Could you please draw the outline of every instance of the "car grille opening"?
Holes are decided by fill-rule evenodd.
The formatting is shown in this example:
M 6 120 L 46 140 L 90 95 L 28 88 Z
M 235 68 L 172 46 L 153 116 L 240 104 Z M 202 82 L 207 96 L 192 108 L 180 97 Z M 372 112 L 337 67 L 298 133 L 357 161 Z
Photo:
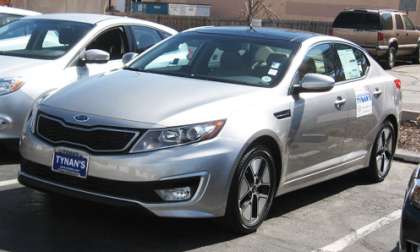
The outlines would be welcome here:
M 143 130 L 129 130 L 98 126 L 90 127 L 85 127 L 78 125 L 73 125 L 66 123 L 63 120 L 41 113 L 37 115 L 36 130 L 36 134 L 42 139 L 55 146 L 66 146 L 70 147 L 81 148 L 89 152 L 98 153 L 118 153 L 127 152 L 136 139 L 138 139 L 143 132 Z

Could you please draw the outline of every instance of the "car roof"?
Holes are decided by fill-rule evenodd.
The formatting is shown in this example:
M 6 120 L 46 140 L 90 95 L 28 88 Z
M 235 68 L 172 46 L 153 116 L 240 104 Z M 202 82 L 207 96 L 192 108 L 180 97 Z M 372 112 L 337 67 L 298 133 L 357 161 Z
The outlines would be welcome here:
M 5 6 L 0 6 L 0 13 L 11 14 L 13 15 L 28 16 L 40 15 L 42 13 L 27 10 L 15 8 L 13 8 Z
M 358 9 L 345 9 L 344 12 L 353 12 L 351 11 L 358 12 L 356 11 L 362 12 L 366 12 L 381 13 L 385 12 L 394 13 L 403 13 L 402 11 L 391 9 L 365 9 L 362 8 Z
M 313 37 L 321 35 L 315 33 L 291 30 L 278 28 L 260 27 L 238 26 L 222 26 L 218 27 L 212 26 L 205 27 L 200 27 L 187 30 L 186 32 L 191 31 L 202 33 L 213 34 L 225 35 L 238 36 L 270 39 L 277 40 L 281 40 L 301 43 L 306 40 Z
M 114 16 L 97 14 L 79 13 L 54 13 L 52 14 L 46 14 L 38 16 L 32 17 L 30 18 L 33 19 L 43 19 L 54 20 L 71 21 L 83 23 L 94 24 L 96 24 L 100 22 L 113 19 L 118 19 L 122 17 Z

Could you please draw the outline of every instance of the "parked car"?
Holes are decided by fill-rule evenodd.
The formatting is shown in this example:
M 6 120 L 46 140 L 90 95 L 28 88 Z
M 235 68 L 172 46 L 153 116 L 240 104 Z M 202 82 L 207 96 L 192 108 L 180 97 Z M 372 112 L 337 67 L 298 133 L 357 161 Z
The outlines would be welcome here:
M 385 68 L 394 68 L 397 58 L 407 58 L 412 59 L 414 63 L 418 64 L 420 57 L 419 44 L 420 46 L 420 33 L 407 14 L 399 11 L 389 10 L 368 10 L 352 9 L 341 12 L 334 21 L 332 31 L 333 35 L 350 40 L 358 44 L 368 50 L 370 54 L 384 62 Z
M 169 36 L 176 34 L 176 30 L 157 24 L 141 20 L 123 17 L 87 14 L 49 14 L 23 18 L 8 24 L 0 28 L 0 144 L 17 149 L 17 145 L 24 121 L 32 106 L 34 100 L 52 91 L 79 80 L 115 69 L 123 67 L 122 57 L 133 52 L 139 53 Z M 125 60 L 129 61 L 129 57 Z
M 402 252 L 420 252 L 420 187 L 420 167 L 414 171 L 409 183 L 404 202 L 402 216 L 400 245 L 401 249 L 399 250 Z
M 2 26 L 5 24 L 13 21 L 23 17 L 28 16 L 40 15 L 41 14 L 37 12 L 20 9 L 2 6 L 0 6 L 0 26 Z
M 376 182 L 383 181 L 390 170 L 398 132 L 400 100 L 400 81 L 388 74 L 360 47 L 348 41 L 333 37 L 268 28 L 228 27 L 208 27 L 190 30 L 170 38 L 143 54 L 122 70 L 84 80 L 64 88 L 36 103 L 24 128 L 20 148 L 22 158 L 19 182 L 30 187 L 103 202 L 144 207 L 158 216 L 188 218 L 224 217 L 227 224 L 235 231 L 245 233 L 255 231 L 267 216 L 274 197 L 366 167 L 367 176 Z

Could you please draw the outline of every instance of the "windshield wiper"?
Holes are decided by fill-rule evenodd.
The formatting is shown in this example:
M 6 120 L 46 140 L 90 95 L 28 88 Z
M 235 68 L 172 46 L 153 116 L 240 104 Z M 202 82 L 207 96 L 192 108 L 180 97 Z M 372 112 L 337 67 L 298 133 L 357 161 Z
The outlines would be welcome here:
M 139 69 L 130 67 L 123 67 L 123 70 L 134 71 L 139 72 L 143 72 Z

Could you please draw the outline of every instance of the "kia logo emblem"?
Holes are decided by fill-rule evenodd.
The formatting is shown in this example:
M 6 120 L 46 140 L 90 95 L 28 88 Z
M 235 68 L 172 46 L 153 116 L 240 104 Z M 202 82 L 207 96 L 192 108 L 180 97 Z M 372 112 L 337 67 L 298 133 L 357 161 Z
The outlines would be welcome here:
M 81 123 L 86 122 L 90 119 L 88 116 L 84 115 L 77 115 L 73 117 L 74 120 L 78 122 L 83 122 Z

